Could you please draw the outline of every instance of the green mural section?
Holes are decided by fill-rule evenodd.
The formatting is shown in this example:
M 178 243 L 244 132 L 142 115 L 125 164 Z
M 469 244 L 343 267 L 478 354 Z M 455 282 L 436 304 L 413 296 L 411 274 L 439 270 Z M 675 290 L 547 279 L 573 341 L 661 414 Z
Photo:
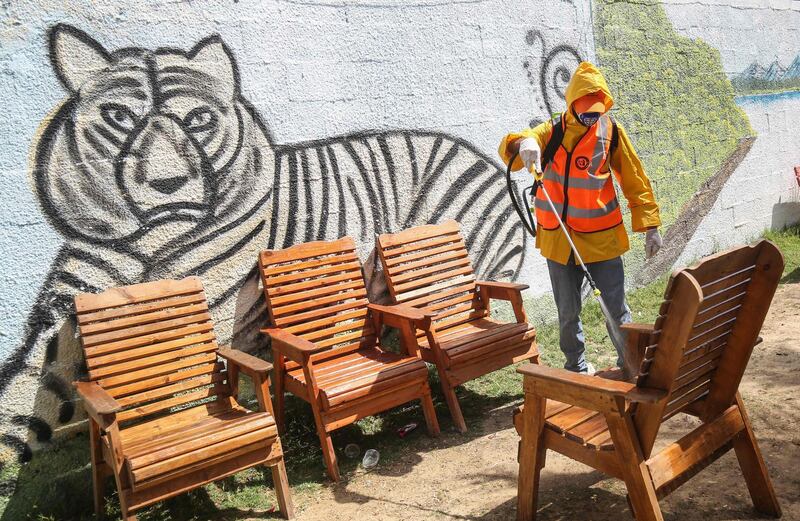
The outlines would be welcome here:
M 689 200 L 720 167 L 729 155 L 736 149 L 740 139 L 753 134 L 747 116 L 735 103 L 733 87 L 724 72 L 719 51 L 703 41 L 680 36 L 674 29 L 663 7 L 657 2 L 622 2 L 610 0 L 594 0 L 594 27 L 598 64 L 606 77 L 615 100 L 613 113 L 628 132 L 653 184 L 662 214 L 663 225 L 662 232 L 675 222 Z M 640 234 L 635 234 L 626 262 L 629 267 L 645 262 Z
M 740 76 L 731 80 L 737 94 L 757 94 L 774 93 L 788 91 L 800 91 L 800 77 L 792 78 L 783 78 L 775 80 L 771 79 L 756 78 L 744 77 Z

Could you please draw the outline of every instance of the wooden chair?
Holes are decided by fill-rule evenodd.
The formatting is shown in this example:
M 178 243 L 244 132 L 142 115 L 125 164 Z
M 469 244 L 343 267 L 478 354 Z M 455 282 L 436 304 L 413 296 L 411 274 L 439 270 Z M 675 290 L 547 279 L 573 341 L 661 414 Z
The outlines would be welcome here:
M 520 293 L 528 285 L 498 282 L 477 281 L 457 221 L 449 220 L 441 224 L 419 226 L 396 233 L 379 235 L 378 249 L 391 297 L 394 302 L 420 309 L 429 320 L 429 326 L 417 330 L 423 359 L 437 366 L 445 398 L 456 426 L 462 432 L 466 431 L 466 424 L 454 390 L 460 384 L 516 362 L 524 360 L 539 361 L 534 328 L 528 324 Z M 517 322 L 502 323 L 490 318 L 490 299 L 511 301 Z
M 781 512 L 738 388 L 783 270 L 783 257 L 775 245 L 765 240 L 752 247 L 741 247 L 711 257 L 690 268 L 675 272 L 669 282 L 658 318 L 653 326 L 628 325 L 628 349 L 641 361 L 635 383 L 616 381 L 527 364 L 518 371 L 524 375 L 525 409 L 516 415 L 515 423 L 521 435 L 519 459 L 518 520 L 535 520 L 539 473 L 544 466 L 546 449 L 553 450 L 626 482 L 630 506 L 637 521 L 664 520 L 657 502 L 733 447 L 757 511 L 780 518 Z M 653 454 L 653 448 L 661 423 L 680 412 L 698 417 L 703 423 L 677 441 Z
M 74 383 L 89 416 L 92 471 L 96 515 L 102 517 L 105 479 L 111 473 L 116 479 L 123 520 L 134 520 L 133 511 L 256 465 L 270 465 L 281 512 L 288 519 L 294 515 L 283 457 L 269 394 L 269 363 L 239 351 L 218 348 L 205 295 L 200 278 L 190 277 L 182 280 L 165 280 L 115 288 L 96 294 L 83 293 L 75 297 L 78 326 L 90 381 Z M 239 372 L 252 377 L 260 410 L 254 413 L 236 403 Z
M 266 250 L 260 253 L 259 265 L 271 325 L 262 331 L 271 338 L 275 368 L 276 411 L 279 428 L 284 429 L 284 389 L 311 404 L 329 478 L 339 480 L 338 465 L 330 433 L 355 421 L 416 399 L 420 399 L 430 435 L 438 435 L 439 428 L 429 388 L 427 368 L 419 356 L 414 330 L 415 324 L 425 325 L 426 317 L 415 309 L 402 306 L 381 306 L 368 303 L 363 275 L 353 239 L 346 237 L 338 240 L 305 243 L 277 251 Z M 378 335 L 383 325 L 397 328 L 401 335 L 401 355 L 381 349 Z

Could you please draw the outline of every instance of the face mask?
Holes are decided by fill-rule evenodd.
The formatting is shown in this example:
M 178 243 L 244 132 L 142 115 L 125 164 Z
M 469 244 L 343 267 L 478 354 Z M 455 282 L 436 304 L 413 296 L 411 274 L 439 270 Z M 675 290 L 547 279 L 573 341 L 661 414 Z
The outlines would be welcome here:
M 588 112 L 584 113 L 578 114 L 578 118 L 583 125 L 590 127 L 595 124 L 601 115 L 601 112 Z

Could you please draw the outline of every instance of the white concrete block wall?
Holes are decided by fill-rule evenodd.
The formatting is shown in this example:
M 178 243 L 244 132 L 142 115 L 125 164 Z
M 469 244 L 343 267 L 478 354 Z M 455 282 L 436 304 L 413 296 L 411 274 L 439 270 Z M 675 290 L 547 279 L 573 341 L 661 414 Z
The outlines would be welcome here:
M 785 227 L 800 220 L 800 189 L 793 168 L 800 165 L 800 135 L 796 128 L 796 116 L 800 111 L 800 92 L 767 95 L 739 96 L 737 102 L 747 115 L 757 137 L 751 150 L 729 179 L 715 203 L 676 262 L 676 267 L 685 265 L 705 255 L 756 239 L 767 229 Z M 758 0 L 716 0 L 700 3 L 687 0 L 665 0 L 665 8 L 676 30 L 683 35 L 704 40 L 719 50 L 726 73 L 733 78 L 755 61 L 767 67 L 775 59 L 786 68 L 800 53 L 800 3 L 789 0 L 762 1 Z
M 781 101 L 771 101 L 767 103 L 756 101 L 741 102 L 758 137 L 747 156 L 731 176 L 721 192 L 714 206 L 698 228 L 676 263 L 676 266 L 683 266 L 711 253 L 756 239 L 762 235 L 765 230 L 773 228 L 780 229 L 797 222 L 800 217 L 800 189 L 793 168 L 800 165 L 800 137 L 785 114 L 800 111 L 800 97 L 788 98 Z

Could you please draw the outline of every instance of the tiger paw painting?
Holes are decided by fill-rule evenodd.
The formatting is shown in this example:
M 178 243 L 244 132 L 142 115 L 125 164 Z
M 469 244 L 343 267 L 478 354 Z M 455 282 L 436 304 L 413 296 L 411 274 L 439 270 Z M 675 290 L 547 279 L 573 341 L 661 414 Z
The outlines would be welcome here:
M 274 144 L 265 123 L 242 94 L 235 55 L 218 35 L 203 39 L 190 49 L 106 49 L 97 39 L 69 25 L 57 25 L 49 31 L 50 62 L 65 91 L 65 99 L 44 122 L 35 143 L 32 175 L 37 198 L 50 224 L 63 236 L 63 244 L 42 285 L 20 345 L 13 346 L 0 375 L 5 418 L 2 442 L 26 459 L 35 446 L 71 429 L 80 416 L 71 383 L 85 372 L 71 317 L 74 294 L 156 279 L 197 275 L 203 279 L 220 341 L 247 350 L 263 342 L 257 332 L 264 306 L 255 265 L 259 249 L 282 248 L 299 242 L 352 235 L 357 238 L 362 259 L 372 250 L 376 234 L 449 218 L 461 221 L 477 273 L 488 278 L 516 276 L 524 260 L 525 243 L 520 224 L 511 215 L 499 167 L 467 142 L 441 133 L 409 130 L 365 132 L 304 143 Z M 381 294 L 380 280 L 368 269 L 372 295 Z

